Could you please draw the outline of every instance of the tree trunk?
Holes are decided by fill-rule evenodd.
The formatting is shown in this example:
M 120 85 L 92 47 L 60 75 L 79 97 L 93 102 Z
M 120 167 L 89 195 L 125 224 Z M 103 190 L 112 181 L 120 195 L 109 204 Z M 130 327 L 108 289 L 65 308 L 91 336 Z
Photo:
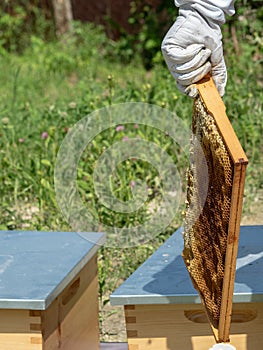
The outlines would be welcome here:
M 72 29 L 72 18 L 73 20 L 71 1 L 69 0 L 52 0 L 56 25 L 56 32 L 58 37 L 59 37 L 65 33 L 71 31 Z

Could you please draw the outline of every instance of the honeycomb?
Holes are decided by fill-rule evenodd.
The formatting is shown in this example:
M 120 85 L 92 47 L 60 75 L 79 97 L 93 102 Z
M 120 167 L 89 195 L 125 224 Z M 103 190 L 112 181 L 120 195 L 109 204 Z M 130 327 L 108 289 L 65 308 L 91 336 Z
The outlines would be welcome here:
M 224 274 L 224 266 L 227 244 L 228 227 L 230 216 L 231 195 L 233 184 L 234 165 L 229 153 L 219 132 L 213 117 L 207 111 L 200 97 L 196 97 L 194 105 L 192 128 L 192 136 L 190 152 L 190 164 L 187 176 L 187 194 L 186 207 L 184 219 L 184 230 L 183 234 L 184 240 L 183 258 L 195 287 L 198 291 L 205 307 L 210 321 L 214 328 L 218 328 L 222 295 L 222 291 Z M 207 197 L 203 204 L 201 203 L 200 194 L 207 183 L 204 183 L 204 168 L 201 161 L 200 150 L 196 145 L 197 139 L 205 156 L 208 174 L 205 181 L 208 182 Z

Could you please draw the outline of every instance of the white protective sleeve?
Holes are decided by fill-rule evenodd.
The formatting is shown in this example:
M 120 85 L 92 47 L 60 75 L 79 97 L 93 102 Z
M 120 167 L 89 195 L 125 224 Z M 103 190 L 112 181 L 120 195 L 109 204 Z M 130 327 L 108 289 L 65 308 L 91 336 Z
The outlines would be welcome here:
M 179 13 L 183 15 L 183 12 L 191 8 L 195 10 L 201 14 L 208 21 L 216 24 L 221 25 L 225 23 L 225 14 L 232 16 L 235 12 L 234 5 L 235 0 L 198 0 L 194 1 L 188 0 L 174 0 L 176 6 L 180 8 Z

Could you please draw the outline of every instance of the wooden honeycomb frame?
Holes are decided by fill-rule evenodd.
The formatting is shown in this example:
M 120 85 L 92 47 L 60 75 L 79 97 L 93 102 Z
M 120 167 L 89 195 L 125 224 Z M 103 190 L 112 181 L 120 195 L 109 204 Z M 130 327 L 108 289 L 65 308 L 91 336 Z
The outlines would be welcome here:
M 232 301 L 234 286 L 236 260 L 238 248 L 238 244 L 242 206 L 245 178 L 246 167 L 248 162 L 247 158 L 234 131 L 225 111 L 225 106 L 214 84 L 212 78 L 208 77 L 196 84 L 199 94 L 199 98 L 208 115 L 212 117 L 215 124 L 231 160 L 232 174 L 232 180 L 229 199 L 230 205 L 228 212 L 225 242 L 224 259 L 224 265 L 222 281 L 222 286 L 220 286 L 220 304 L 219 319 L 216 323 L 211 320 L 211 315 L 208 313 L 209 322 L 217 342 L 228 342 L 229 338 L 232 308 Z M 197 290 L 198 290 L 205 308 L 208 310 L 206 306 L 207 300 L 202 294 L 191 272 L 189 260 L 189 256 L 194 256 L 193 252 L 189 252 L 189 247 L 187 252 L 184 251 L 183 255 L 191 277 Z M 195 239 L 193 231 L 192 239 Z M 199 237 L 199 242 L 196 240 L 200 245 L 200 234 Z M 197 270 L 194 272 L 197 274 Z

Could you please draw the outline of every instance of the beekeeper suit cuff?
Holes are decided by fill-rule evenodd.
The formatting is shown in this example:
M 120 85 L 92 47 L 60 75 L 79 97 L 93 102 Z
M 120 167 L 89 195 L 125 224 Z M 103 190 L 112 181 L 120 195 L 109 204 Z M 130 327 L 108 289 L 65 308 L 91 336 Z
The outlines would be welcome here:
M 192 9 L 196 11 L 206 19 L 213 27 L 213 24 L 221 25 L 225 23 L 225 16 L 227 15 L 231 16 L 235 13 L 234 4 L 235 0 L 220 0 L 216 1 L 210 0 L 197 0 L 193 1 L 185 0 L 174 0 L 175 4 L 179 9 L 179 15 L 184 15 L 184 12 L 190 9 Z

